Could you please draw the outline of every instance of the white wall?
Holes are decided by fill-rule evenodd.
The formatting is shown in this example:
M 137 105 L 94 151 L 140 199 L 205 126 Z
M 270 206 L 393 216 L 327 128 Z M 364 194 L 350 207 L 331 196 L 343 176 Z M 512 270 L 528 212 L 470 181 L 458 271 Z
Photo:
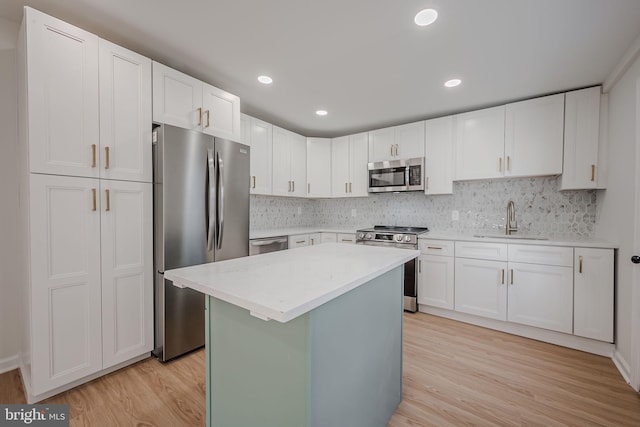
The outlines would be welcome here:
M 19 274 L 17 266 L 19 265 L 18 236 L 18 183 L 17 160 L 17 97 L 16 42 L 19 26 L 0 17 L 0 184 L 0 371 L 5 367 L 7 360 L 18 354 L 20 345 L 19 310 Z
M 635 164 L 636 142 L 636 86 L 640 78 L 640 59 L 638 59 L 612 88 L 609 93 L 609 168 L 607 189 L 598 194 L 599 218 L 596 224 L 596 234 L 606 239 L 618 242 L 620 246 L 616 263 L 617 286 L 616 291 L 616 346 L 618 359 L 629 373 L 633 358 L 632 339 L 632 313 L 633 265 L 629 262 L 634 250 L 635 194 L 636 189 L 635 174 L 638 165 Z

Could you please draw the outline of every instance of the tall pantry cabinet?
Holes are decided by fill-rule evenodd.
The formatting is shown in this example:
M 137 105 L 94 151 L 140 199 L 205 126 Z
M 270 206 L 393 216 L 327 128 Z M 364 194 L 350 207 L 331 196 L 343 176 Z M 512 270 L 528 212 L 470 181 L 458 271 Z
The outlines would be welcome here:
M 23 297 L 24 329 L 20 364 L 29 402 L 35 402 L 147 356 L 153 347 L 151 112 L 151 64 L 150 60 L 64 22 L 27 7 L 24 12 L 19 44 L 20 83 L 19 87 L 21 175 L 20 204 L 24 214 L 24 255 L 27 260 Z

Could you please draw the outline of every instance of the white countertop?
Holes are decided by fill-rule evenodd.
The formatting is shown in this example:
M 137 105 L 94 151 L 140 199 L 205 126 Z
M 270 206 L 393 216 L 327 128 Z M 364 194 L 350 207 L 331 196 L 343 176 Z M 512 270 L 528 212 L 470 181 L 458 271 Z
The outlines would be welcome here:
M 298 227 L 296 228 L 286 228 L 251 231 L 250 234 L 250 239 L 267 238 L 305 234 L 318 233 L 322 232 L 337 233 L 355 234 L 356 230 L 368 227 L 346 228 L 318 227 Z
M 602 239 L 590 238 L 586 239 L 556 238 L 549 236 L 545 239 L 532 239 L 539 236 L 532 235 L 522 235 L 514 234 L 513 237 L 507 237 L 503 235 L 498 231 L 494 232 L 469 234 L 468 233 L 440 232 L 429 231 L 420 235 L 419 239 L 447 240 L 458 241 L 471 241 L 476 242 L 499 243 L 524 244 L 532 245 L 555 246 L 585 247 L 600 248 L 610 248 L 614 249 L 620 247 L 616 243 Z M 489 237 L 479 237 L 476 235 L 485 235 Z M 522 237 L 529 237 L 528 239 Z
M 246 309 L 254 316 L 266 320 L 273 319 L 284 323 L 310 311 L 319 306 L 418 256 L 420 251 L 413 250 L 333 243 L 328 243 L 283 251 L 165 271 L 164 277 L 173 281 L 176 286 L 190 288 Z

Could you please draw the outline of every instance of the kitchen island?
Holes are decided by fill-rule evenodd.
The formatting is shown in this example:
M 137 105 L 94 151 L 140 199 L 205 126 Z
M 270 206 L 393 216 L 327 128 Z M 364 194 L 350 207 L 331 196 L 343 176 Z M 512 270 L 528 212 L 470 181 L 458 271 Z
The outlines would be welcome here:
M 188 287 L 206 294 L 207 426 L 265 426 L 283 427 L 318 426 L 386 426 L 402 397 L 402 343 L 403 263 L 420 255 L 418 251 L 356 245 L 325 244 L 166 271 L 165 278 L 173 281 L 176 286 Z

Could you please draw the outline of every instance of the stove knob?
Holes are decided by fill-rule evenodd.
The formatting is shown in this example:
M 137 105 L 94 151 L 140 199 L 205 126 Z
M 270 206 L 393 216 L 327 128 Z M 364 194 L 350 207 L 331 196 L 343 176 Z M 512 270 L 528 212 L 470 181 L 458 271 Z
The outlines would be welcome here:
M 404 235 L 404 240 L 405 242 L 409 242 L 411 241 L 411 237 L 410 235 L 406 235 L 405 237 Z
M 399 242 L 402 242 L 403 238 L 403 235 L 401 234 L 397 234 L 399 235 L 395 235 L 395 240 Z
M 365 234 L 363 233 L 358 233 L 358 239 L 361 240 L 365 238 Z
M 370 239 L 369 240 L 373 238 L 372 234 L 371 233 L 367 233 L 365 237 L 366 239 Z

